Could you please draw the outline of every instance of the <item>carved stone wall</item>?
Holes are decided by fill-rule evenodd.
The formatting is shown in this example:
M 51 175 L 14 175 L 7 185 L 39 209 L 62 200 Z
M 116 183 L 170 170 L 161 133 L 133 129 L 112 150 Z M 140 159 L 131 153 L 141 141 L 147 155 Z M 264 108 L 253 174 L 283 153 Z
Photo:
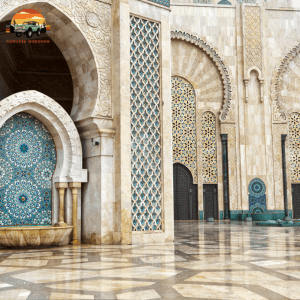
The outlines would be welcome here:
M 48 1 L 42 0 L 38 2 L 34 2 L 35 6 L 39 7 L 47 22 L 51 27 L 51 36 L 61 50 L 69 64 L 75 87 L 74 94 L 76 102 L 76 94 L 79 99 L 77 104 L 81 105 L 81 101 L 85 101 L 85 108 L 81 107 L 83 109 L 88 108 L 88 112 L 84 115 L 80 116 L 81 119 L 87 117 L 98 117 L 102 116 L 111 117 L 111 67 L 110 63 L 111 41 L 110 27 L 111 13 L 111 8 L 110 4 L 91 0 L 50 0 Z M 7 20 L 11 20 L 17 8 L 21 5 L 28 5 L 33 3 L 32 1 L 26 0 L 19 1 L 15 0 L 5 1 L 0 1 L 0 18 L 2 21 Z M 92 52 L 91 53 L 95 60 L 95 71 L 93 74 L 93 62 L 86 61 L 86 64 L 82 65 L 81 61 L 89 57 L 89 53 L 85 51 L 78 51 L 75 46 L 64 53 L 67 41 L 76 46 L 76 39 L 79 40 L 79 46 L 87 42 Z M 70 23 L 67 27 L 66 24 L 68 17 L 79 30 L 80 34 L 70 34 L 73 29 Z M 91 75 L 91 82 L 96 79 L 96 88 L 91 83 L 87 85 L 82 77 L 83 73 L 86 81 Z M 73 66 L 68 62 L 70 56 L 73 62 Z M 83 34 L 83 39 L 80 38 Z M 93 94 L 96 89 L 96 94 Z

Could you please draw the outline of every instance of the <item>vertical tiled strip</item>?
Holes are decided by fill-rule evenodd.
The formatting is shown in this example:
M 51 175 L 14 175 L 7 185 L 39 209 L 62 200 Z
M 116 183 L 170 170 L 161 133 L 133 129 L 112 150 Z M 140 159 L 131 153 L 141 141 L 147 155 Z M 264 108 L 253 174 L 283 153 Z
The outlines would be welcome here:
M 202 146 L 202 161 L 203 167 L 202 171 L 203 183 L 210 183 L 217 184 L 217 154 L 216 131 L 216 119 L 215 115 L 211 112 L 205 112 L 202 117 L 201 124 Z
M 194 89 L 188 81 L 180 77 L 172 77 L 172 116 L 173 158 L 173 163 L 180 163 L 186 166 L 191 172 L 194 184 L 198 184 L 197 169 L 196 144 L 196 123 L 195 98 L 196 100 Z
M 140 18 L 135 16 L 130 16 L 130 78 L 131 82 L 130 91 L 131 103 L 130 107 L 131 121 L 131 189 L 132 193 L 131 197 L 132 211 L 132 231 L 139 231 L 162 230 L 161 170 L 161 132 L 160 109 L 160 76 L 159 53 L 159 44 L 160 24 L 155 22 Z

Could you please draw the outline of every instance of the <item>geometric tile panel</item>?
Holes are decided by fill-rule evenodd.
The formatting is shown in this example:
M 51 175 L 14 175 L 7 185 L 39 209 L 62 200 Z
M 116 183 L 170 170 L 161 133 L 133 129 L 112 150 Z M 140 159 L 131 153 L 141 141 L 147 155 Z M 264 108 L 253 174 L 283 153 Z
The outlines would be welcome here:
M 202 155 L 203 173 L 202 175 L 203 179 L 203 183 L 217 183 L 217 155 L 216 132 L 216 119 L 215 115 L 211 112 L 205 112 L 202 117 L 201 124 L 202 149 Z
M 131 114 L 131 183 L 132 231 L 139 231 L 162 230 L 161 180 L 161 133 L 160 110 L 160 79 L 159 56 L 159 38 L 160 24 L 130 15 L 130 78 L 131 84 L 130 88 L 131 104 L 130 106 Z
M 300 114 L 296 113 L 291 113 L 289 119 L 289 131 L 290 149 L 290 153 L 291 173 L 291 182 L 294 183 L 300 183 Z
M 170 0 L 149 0 L 158 4 L 159 4 L 169 7 L 170 7 Z
M 218 2 L 218 4 L 227 5 L 232 5 L 231 2 L 230 2 L 227 0 L 220 0 L 222 1 Z
M 196 147 L 196 129 L 195 125 L 196 121 L 195 110 L 195 93 L 193 88 L 188 81 L 180 77 L 172 77 L 172 119 L 173 127 L 172 125 L 173 148 L 173 163 L 180 163 L 186 166 L 191 172 L 193 179 L 193 183 L 197 185 L 197 170 Z
M 266 193 L 266 188 L 264 183 L 261 179 L 257 178 L 255 178 L 250 181 L 248 188 L 249 196 L 249 209 L 250 213 L 262 213 L 266 212 L 266 196 L 265 191 Z
M 0 225 L 5 226 L 40 225 L 51 225 L 52 201 L 52 176 L 54 172 L 56 164 L 56 150 L 54 142 L 49 131 L 41 122 L 31 115 L 27 113 L 17 113 L 6 121 L 0 130 Z

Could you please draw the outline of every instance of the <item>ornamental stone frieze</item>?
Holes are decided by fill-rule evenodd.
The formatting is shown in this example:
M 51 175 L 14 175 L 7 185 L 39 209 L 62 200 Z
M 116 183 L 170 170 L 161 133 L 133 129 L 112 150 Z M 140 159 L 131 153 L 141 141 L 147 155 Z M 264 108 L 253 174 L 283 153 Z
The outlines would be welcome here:
M 183 40 L 191 43 L 197 46 L 210 56 L 213 61 L 218 69 L 220 73 L 222 79 L 224 90 L 224 99 L 223 106 L 220 112 L 219 118 L 221 122 L 234 122 L 234 94 L 230 72 L 229 68 L 225 64 L 224 60 L 209 43 L 202 38 L 200 38 L 195 35 L 183 31 L 175 30 L 171 32 L 171 38 L 176 39 Z
M 43 3 L 48 3 L 66 15 L 79 29 L 88 43 L 94 56 L 97 67 L 98 79 L 98 91 L 97 100 L 93 108 L 91 115 L 93 117 L 111 117 L 111 67 L 110 63 L 111 43 L 111 35 L 110 31 L 111 27 L 110 23 L 111 15 L 111 5 L 107 3 L 91 0 L 42 0 L 38 2 L 43 6 Z M 15 9 L 21 7 L 26 8 L 26 6 L 32 5 L 39 6 L 35 2 L 28 0 L 0 0 L 0 16 L 1 20 Z
M 256 71 L 258 75 L 258 79 L 260 88 L 260 102 L 263 102 L 264 98 L 264 94 L 263 85 L 264 81 L 263 76 L 263 47 L 261 29 L 261 7 L 254 5 L 242 5 L 243 25 L 243 45 L 244 67 L 244 75 L 245 93 L 246 91 L 245 100 L 247 104 L 249 97 L 249 88 L 250 74 L 252 71 Z

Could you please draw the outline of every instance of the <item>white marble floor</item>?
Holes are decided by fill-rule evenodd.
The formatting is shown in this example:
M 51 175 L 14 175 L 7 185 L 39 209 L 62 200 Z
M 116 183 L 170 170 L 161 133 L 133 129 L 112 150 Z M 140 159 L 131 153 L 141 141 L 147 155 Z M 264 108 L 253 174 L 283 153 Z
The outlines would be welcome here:
M 300 299 L 300 230 L 295 228 L 273 228 L 253 227 L 241 222 L 217 222 L 210 224 L 197 221 L 175 221 L 175 243 L 134 246 L 110 245 L 90 245 L 70 246 L 41 249 L 0 249 L 0 299 L 34 300 L 33 299 L 176 299 L 196 299 L 261 300 L 265 299 L 276 300 Z

